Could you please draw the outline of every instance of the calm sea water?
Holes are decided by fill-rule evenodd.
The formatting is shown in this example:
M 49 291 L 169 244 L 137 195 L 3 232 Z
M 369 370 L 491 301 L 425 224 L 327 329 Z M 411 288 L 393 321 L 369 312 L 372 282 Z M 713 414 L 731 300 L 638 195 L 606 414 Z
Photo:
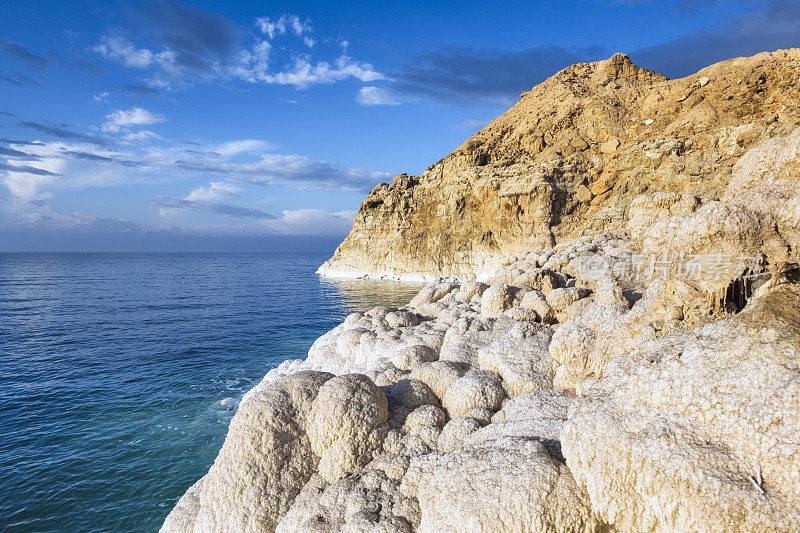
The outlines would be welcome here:
M 324 280 L 313 273 L 326 254 L 0 254 L 0 527 L 4 531 L 155 531 L 181 494 L 208 469 L 222 443 L 238 399 L 270 369 L 286 358 L 304 357 L 313 341 L 351 312 L 381 304 L 404 305 L 419 289 L 418 285 L 378 282 Z

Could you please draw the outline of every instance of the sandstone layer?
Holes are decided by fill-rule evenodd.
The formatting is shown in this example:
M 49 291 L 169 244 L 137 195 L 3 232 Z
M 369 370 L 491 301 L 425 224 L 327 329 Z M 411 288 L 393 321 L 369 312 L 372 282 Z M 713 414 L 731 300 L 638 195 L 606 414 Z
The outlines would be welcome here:
M 421 280 L 486 278 L 497 266 L 497 258 L 527 250 L 540 249 L 583 234 L 612 231 L 626 226 L 635 197 L 649 192 L 689 193 L 720 200 L 730 180 L 732 168 L 749 148 L 769 138 L 789 134 L 800 120 L 800 50 L 792 49 L 729 60 L 708 67 L 691 76 L 675 80 L 633 65 L 624 53 L 600 62 L 572 65 L 522 95 L 518 103 L 419 176 L 398 175 L 391 184 L 381 183 L 367 196 L 356 215 L 352 231 L 318 273 L 331 276 Z

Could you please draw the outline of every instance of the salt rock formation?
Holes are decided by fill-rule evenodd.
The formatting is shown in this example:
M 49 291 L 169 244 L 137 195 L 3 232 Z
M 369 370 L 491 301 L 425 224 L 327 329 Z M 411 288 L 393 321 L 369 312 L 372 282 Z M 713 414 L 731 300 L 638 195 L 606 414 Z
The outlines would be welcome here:
M 800 411 L 797 407 L 800 396 L 800 289 L 779 288 L 737 316 L 691 331 L 683 331 L 645 343 L 608 364 L 604 378 L 591 384 L 576 399 L 562 435 L 563 452 L 572 473 L 589 494 L 593 508 L 606 521 L 625 531 L 798 531 L 800 525 Z
M 515 105 L 419 176 L 398 175 L 391 184 L 380 184 L 367 196 L 356 216 L 351 233 L 319 271 L 323 275 L 351 277 L 364 276 L 427 280 L 449 277 L 486 279 L 497 268 L 496 258 L 524 251 L 552 248 L 553 244 L 589 233 L 607 232 L 626 227 L 630 203 L 639 195 L 652 192 L 691 193 L 717 201 L 726 195 L 733 169 L 747 150 L 768 139 L 787 135 L 797 126 L 800 113 L 797 73 L 800 68 L 800 50 L 792 49 L 733 59 L 712 65 L 686 78 L 673 80 L 634 65 L 624 53 L 603 61 L 570 66 L 523 94 Z M 796 225 L 797 205 L 775 196 L 764 202 L 744 202 Z M 797 201 L 787 180 L 782 196 Z M 763 194 L 748 188 L 750 200 L 767 199 Z
M 320 388 L 308 414 L 307 433 L 312 450 L 319 459 L 317 471 L 322 478 L 330 482 L 335 481 L 356 470 L 371 460 L 374 453 L 381 445 L 387 428 L 382 427 L 388 419 L 388 410 L 386 396 L 368 377 L 358 374 L 350 374 L 332 378 Z
M 315 398 L 325 382 L 334 377 L 330 374 L 313 372 L 299 372 L 275 383 L 242 402 L 230 425 L 228 435 L 218 456 L 208 473 L 183 496 L 166 520 L 161 531 L 273 531 L 281 516 L 287 512 L 292 501 L 316 470 L 318 461 L 305 430 L 308 416 Z
M 495 372 L 501 376 L 509 397 L 514 397 L 529 391 L 552 388 L 554 370 L 548 349 L 553 333 L 550 327 L 534 323 L 530 323 L 526 320 L 517 324 L 504 336 L 479 350 L 478 355 L 478 363 L 481 368 Z
M 354 313 L 314 343 L 306 359 L 284 361 L 244 396 L 218 458 L 205 476 L 189 488 L 165 521 L 163 531 L 800 531 L 800 305 L 800 221 L 797 213 L 800 130 L 738 152 L 747 145 L 763 131 L 732 126 L 715 146 L 732 156 L 707 189 L 646 191 L 629 202 L 625 227 L 584 235 L 496 260 L 483 282 L 429 283 L 405 306 Z M 663 99 L 674 86 L 617 61 L 636 80 L 616 83 L 613 69 L 602 75 L 622 93 L 657 85 Z M 685 96 L 703 105 L 693 94 L 722 80 L 710 76 L 754 65 L 752 58 L 706 69 L 708 79 Z M 691 276 L 683 263 L 686 257 L 719 258 L 714 275 Z M 625 147 L 622 136 L 603 142 L 600 151 L 607 155 Z M 602 65 L 584 66 L 600 87 Z M 701 107 L 680 120 L 708 120 Z M 790 61 L 794 51 L 758 59 Z M 630 146 L 618 159 L 637 157 Z M 755 256 L 756 263 L 743 263 L 742 254 Z M 774 101 L 767 85 L 759 94 Z
M 419 529 L 423 531 L 457 532 L 464 531 L 577 532 L 598 530 L 599 522 L 593 515 L 587 494 L 579 487 L 564 464 L 550 456 L 546 448 L 537 439 L 507 437 L 463 448 L 456 453 L 440 453 L 414 458 L 401 485 L 401 492 L 418 500 L 421 516 Z M 487 498 L 487 494 L 496 494 L 494 498 Z

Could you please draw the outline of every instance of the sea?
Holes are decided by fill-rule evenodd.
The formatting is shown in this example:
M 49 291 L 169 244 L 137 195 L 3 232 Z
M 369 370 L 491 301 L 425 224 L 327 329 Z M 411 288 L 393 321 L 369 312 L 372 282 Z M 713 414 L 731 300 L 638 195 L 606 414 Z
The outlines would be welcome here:
M 222 444 L 241 397 L 271 369 L 287 358 L 304 358 L 315 339 L 337 325 L 347 314 L 381 305 L 403 306 L 422 287 L 418 284 L 359 280 L 331 280 L 314 274 L 329 253 L 188 254 L 184 253 L 80 254 L 0 254 L 0 531 L 40 532 L 49 531 L 157 531 L 176 501 L 209 468 Z

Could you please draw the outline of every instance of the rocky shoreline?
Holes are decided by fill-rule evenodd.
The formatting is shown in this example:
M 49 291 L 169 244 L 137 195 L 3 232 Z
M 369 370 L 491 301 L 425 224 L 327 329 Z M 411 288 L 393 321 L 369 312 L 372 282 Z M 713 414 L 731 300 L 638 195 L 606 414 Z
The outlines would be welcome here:
M 603 231 L 589 231 L 497 260 L 475 263 L 458 271 L 460 283 L 430 282 L 403 308 L 380 307 L 354 314 L 313 343 L 307 358 L 285 361 L 244 397 L 222 448 L 210 471 L 186 492 L 164 523 L 165 531 L 800 531 L 800 140 L 799 128 L 759 141 L 740 153 L 716 195 L 670 190 L 644 192 L 627 201 L 624 221 Z M 484 282 L 475 279 L 475 265 L 488 268 Z M 386 269 L 384 275 L 401 275 L 400 269 Z

